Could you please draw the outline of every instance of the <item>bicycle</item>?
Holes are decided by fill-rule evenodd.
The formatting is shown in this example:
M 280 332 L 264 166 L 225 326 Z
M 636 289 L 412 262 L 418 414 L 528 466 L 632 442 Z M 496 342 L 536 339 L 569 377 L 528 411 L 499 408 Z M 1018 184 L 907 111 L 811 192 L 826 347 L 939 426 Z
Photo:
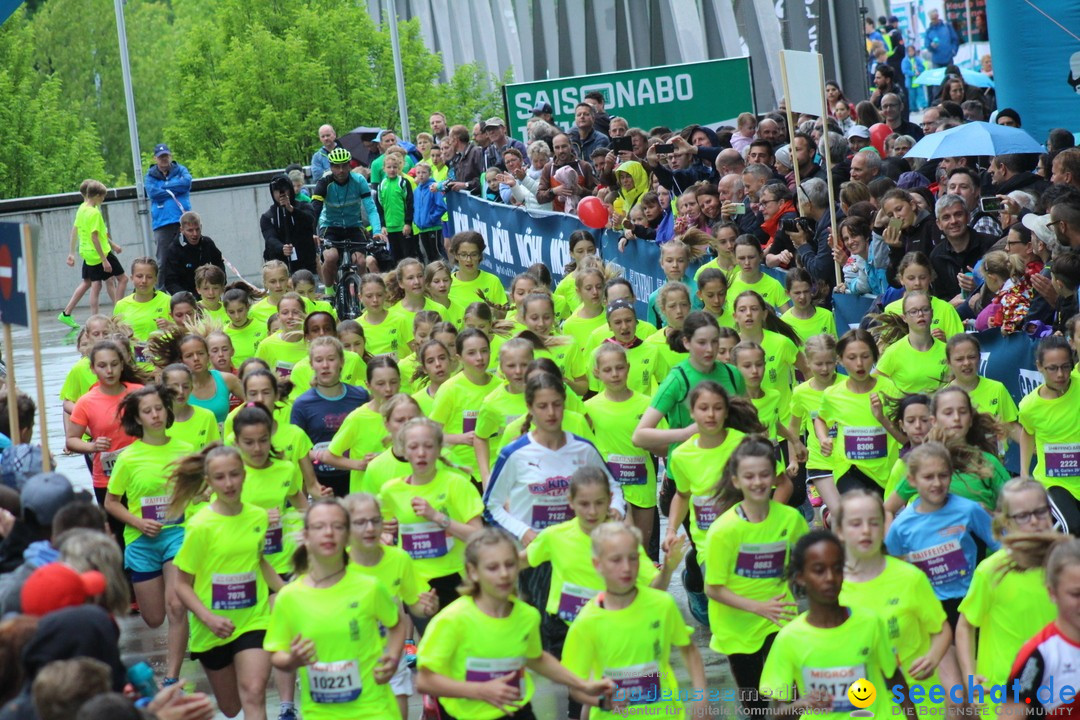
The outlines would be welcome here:
M 333 244 L 339 251 L 339 261 L 335 286 L 334 303 L 339 320 L 355 319 L 361 315 L 360 287 L 360 275 L 367 270 L 355 264 L 353 258 L 354 253 L 359 252 L 367 254 L 370 243 L 365 239 L 360 241 L 352 240 L 343 240 L 337 241 Z

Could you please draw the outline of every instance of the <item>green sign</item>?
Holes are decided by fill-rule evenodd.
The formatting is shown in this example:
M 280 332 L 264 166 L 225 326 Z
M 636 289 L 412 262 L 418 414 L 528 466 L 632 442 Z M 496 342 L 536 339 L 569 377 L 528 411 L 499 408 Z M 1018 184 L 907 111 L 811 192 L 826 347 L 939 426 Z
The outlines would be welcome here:
M 663 125 L 675 129 L 691 124 L 710 124 L 734 120 L 740 112 L 755 112 L 749 57 L 742 57 L 680 64 L 505 85 L 504 93 L 509 130 L 515 137 L 526 138 L 526 122 L 532 117 L 532 109 L 536 103 L 550 103 L 555 123 L 566 129 L 573 127 L 575 107 L 588 92 L 599 91 L 606 97 L 605 109 L 608 115 L 624 117 L 632 127 L 648 128 Z

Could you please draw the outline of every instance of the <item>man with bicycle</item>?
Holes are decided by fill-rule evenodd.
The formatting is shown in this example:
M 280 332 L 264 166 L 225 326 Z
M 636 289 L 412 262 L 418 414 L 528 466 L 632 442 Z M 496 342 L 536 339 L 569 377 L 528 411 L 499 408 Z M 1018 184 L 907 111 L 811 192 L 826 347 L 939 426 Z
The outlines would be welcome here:
M 351 171 L 351 152 L 340 146 L 329 153 L 330 173 L 319 179 L 312 195 L 312 204 L 324 242 L 323 251 L 322 278 L 328 289 L 336 283 L 340 254 L 346 242 L 359 244 L 365 250 L 354 250 L 353 257 L 356 265 L 362 269 L 366 267 L 373 272 L 379 272 L 378 260 L 384 255 L 389 260 L 386 235 L 382 230 L 380 219 L 367 181 L 360 175 Z M 370 224 L 374 242 L 368 244 L 364 226 L 365 214 Z

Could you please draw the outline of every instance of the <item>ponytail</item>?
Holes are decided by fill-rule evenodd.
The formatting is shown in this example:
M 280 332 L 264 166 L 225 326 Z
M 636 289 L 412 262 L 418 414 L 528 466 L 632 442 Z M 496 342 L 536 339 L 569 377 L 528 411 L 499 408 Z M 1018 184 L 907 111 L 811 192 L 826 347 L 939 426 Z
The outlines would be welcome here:
M 183 517 L 188 506 L 207 490 L 207 468 L 210 461 L 220 457 L 232 457 L 243 466 L 242 457 L 236 448 L 222 445 L 218 440 L 205 446 L 201 451 L 175 461 L 170 478 L 172 489 L 172 497 L 165 517 Z
M 526 406 L 531 406 L 535 399 L 536 394 L 541 390 L 547 389 L 556 391 L 565 402 L 566 388 L 561 376 L 551 374 L 546 371 L 532 376 L 527 380 L 524 391 Z M 529 432 L 532 420 L 531 411 L 526 413 L 521 433 L 523 436 Z

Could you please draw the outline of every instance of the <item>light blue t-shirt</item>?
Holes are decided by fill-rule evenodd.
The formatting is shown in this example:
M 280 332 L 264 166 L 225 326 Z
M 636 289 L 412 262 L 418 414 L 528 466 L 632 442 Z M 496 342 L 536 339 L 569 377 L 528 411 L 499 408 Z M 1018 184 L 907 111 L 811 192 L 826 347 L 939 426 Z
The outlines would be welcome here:
M 926 513 L 917 512 L 922 500 L 918 498 L 895 519 L 886 537 L 885 544 L 890 554 L 905 560 L 920 568 L 929 578 L 937 597 L 941 600 L 965 597 L 977 564 L 975 535 L 988 546 L 989 553 L 998 550 L 1000 546 L 993 536 L 990 515 L 977 503 L 959 496 L 950 494 L 944 506 L 936 512 Z

